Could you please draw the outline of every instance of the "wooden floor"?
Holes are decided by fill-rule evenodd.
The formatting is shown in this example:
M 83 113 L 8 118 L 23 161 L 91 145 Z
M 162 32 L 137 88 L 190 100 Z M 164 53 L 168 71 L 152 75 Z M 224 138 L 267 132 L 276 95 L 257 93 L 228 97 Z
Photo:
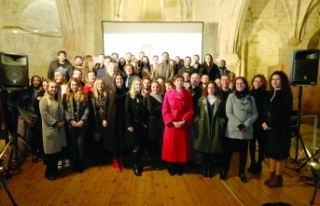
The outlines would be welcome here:
M 14 198 L 18 205 L 23 206 L 58 205 L 90 205 L 132 205 L 136 206 L 145 205 L 151 206 L 156 205 L 187 205 L 194 206 L 233 205 L 255 206 L 273 202 L 284 202 L 299 206 L 308 205 L 311 198 L 314 187 L 304 184 L 300 179 L 301 176 L 307 176 L 312 177 L 311 173 L 308 167 L 304 167 L 299 173 L 294 170 L 296 165 L 287 161 L 284 175 L 284 186 L 280 188 L 268 188 L 262 183 L 268 176 L 268 165 L 264 162 L 263 167 L 263 171 L 261 175 L 252 175 L 247 172 L 248 183 L 242 183 L 237 176 L 238 172 L 238 167 L 237 162 L 232 164 L 226 181 L 221 181 L 218 174 L 221 168 L 215 168 L 216 175 L 211 179 L 203 178 L 200 174 L 200 170 L 189 170 L 182 176 L 170 176 L 166 170 L 158 171 L 153 171 L 147 164 L 145 167 L 141 177 L 136 177 L 133 173 L 132 169 L 126 169 L 121 173 L 117 173 L 110 164 L 103 166 L 91 166 L 88 160 L 88 166 L 83 173 L 72 173 L 71 170 L 64 169 L 65 176 L 62 177 L 55 181 L 49 181 L 44 178 L 44 173 L 45 167 L 42 162 L 32 163 L 30 155 L 21 166 L 22 172 L 7 180 L 6 183 Z M 311 145 L 312 126 L 302 125 L 302 131 L 307 137 L 305 142 L 308 147 Z M 0 186 L 0 206 L 12 205 L 3 187 Z M 320 192 L 318 192 L 315 202 L 320 206 Z M 236 152 L 233 157 L 233 162 L 236 162 L 237 155 Z M 291 152 L 294 153 L 294 146 Z

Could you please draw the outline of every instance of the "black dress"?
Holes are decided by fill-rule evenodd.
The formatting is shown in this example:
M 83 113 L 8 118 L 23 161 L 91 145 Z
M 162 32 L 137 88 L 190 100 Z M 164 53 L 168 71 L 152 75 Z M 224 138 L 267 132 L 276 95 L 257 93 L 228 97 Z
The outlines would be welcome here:
M 250 91 L 250 95 L 254 97 L 256 103 L 258 114 L 259 115 L 257 119 L 253 125 L 253 139 L 257 139 L 261 138 L 266 139 L 266 132 L 263 130 L 262 125 L 265 119 L 265 115 L 264 100 L 268 94 L 268 91 L 265 90 L 261 88 L 257 89 L 253 89 Z
M 277 160 L 286 159 L 289 155 L 291 139 L 290 122 L 292 110 L 293 99 L 292 95 L 290 91 L 276 90 L 268 93 L 264 104 L 266 113 L 266 117 L 265 121 L 268 126 L 273 129 L 267 131 L 267 136 L 266 151 L 266 156 Z

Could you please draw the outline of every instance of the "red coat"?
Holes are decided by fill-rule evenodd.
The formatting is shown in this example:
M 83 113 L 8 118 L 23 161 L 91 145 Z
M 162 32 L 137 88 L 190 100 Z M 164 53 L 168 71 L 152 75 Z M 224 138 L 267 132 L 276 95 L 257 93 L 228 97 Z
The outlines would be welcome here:
M 194 113 L 193 108 L 193 104 L 191 92 L 184 89 L 177 93 L 175 89 L 171 89 L 173 90 L 166 92 L 163 102 L 162 111 L 163 120 L 165 125 L 163 141 L 162 155 L 162 159 L 169 162 L 185 162 L 191 158 L 190 139 L 190 135 L 189 128 L 192 123 L 193 115 Z M 172 121 L 181 121 L 184 120 L 187 122 L 180 128 L 175 128 L 172 123 Z

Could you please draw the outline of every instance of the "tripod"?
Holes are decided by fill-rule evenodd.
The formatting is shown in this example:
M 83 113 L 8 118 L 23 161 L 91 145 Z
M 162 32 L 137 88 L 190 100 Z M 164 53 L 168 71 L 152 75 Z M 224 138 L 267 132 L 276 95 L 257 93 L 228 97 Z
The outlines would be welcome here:
M 3 163 L 3 159 L 1 159 L 5 154 L 6 149 L 11 145 L 12 145 L 12 140 L 13 142 L 14 138 L 11 138 L 10 141 L 9 141 L 0 155 L 0 165 L 3 169 L 6 174 L 5 176 L 0 175 L 0 182 L 1 184 L 4 188 L 11 201 L 13 205 L 13 206 L 17 206 L 17 204 L 14 199 L 5 182 L 5 178 L 7 179 L 11 177 L 10 172 L 9 174 L 9 169 L 10 168 L 6 169 L 5 168 L 2 163 Z M 12 153 L 9 155 L 12 156 Z
M 300 133 L 301 117 L 302 98 L 302 86 L 299 86 L 298 99 L 298 110 L 293 110 L 291 121 L 295 122 L 295 124 L 291 125 L 291 132 L 293 133 L 293 137 L 296 138 L 295 152 L 295 156 L 294 161 L 297 165 L 299 162 L 299 158 L 298 154 L 299 146 L 299 141 L 306 155 L 307 159 L 309 158 L 309 152 L 306 147 Z M 300 171 L 300 167 L 299 169 L 296 169 L 296 171 Z

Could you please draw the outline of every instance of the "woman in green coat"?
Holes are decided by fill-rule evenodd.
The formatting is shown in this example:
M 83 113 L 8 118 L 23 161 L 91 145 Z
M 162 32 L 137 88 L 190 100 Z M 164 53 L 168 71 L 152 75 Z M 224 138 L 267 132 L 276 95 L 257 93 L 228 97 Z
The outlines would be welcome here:
M 195 150 L 200 153 L 202 153 L 203 161 L 202 159 L 203 169 L 202 175 L 205 177 L 212 178 L 213 174 L 212 169 L 212 163 L 215 155 L 219 155 L 223 154 L 222 140 L 223 136 L 223 130 L 225 122 L 225 103 L 222 99 L 222 95 L 220 90 L 215 82 L 208 82 L 206 89 L 203 90 L 203 95 L 198 101 L 196 112 L 196 117 L 195 121 L 197 122 L 199 130 L 197 131 L 199 132 L 198 137 L 195 142 Z

